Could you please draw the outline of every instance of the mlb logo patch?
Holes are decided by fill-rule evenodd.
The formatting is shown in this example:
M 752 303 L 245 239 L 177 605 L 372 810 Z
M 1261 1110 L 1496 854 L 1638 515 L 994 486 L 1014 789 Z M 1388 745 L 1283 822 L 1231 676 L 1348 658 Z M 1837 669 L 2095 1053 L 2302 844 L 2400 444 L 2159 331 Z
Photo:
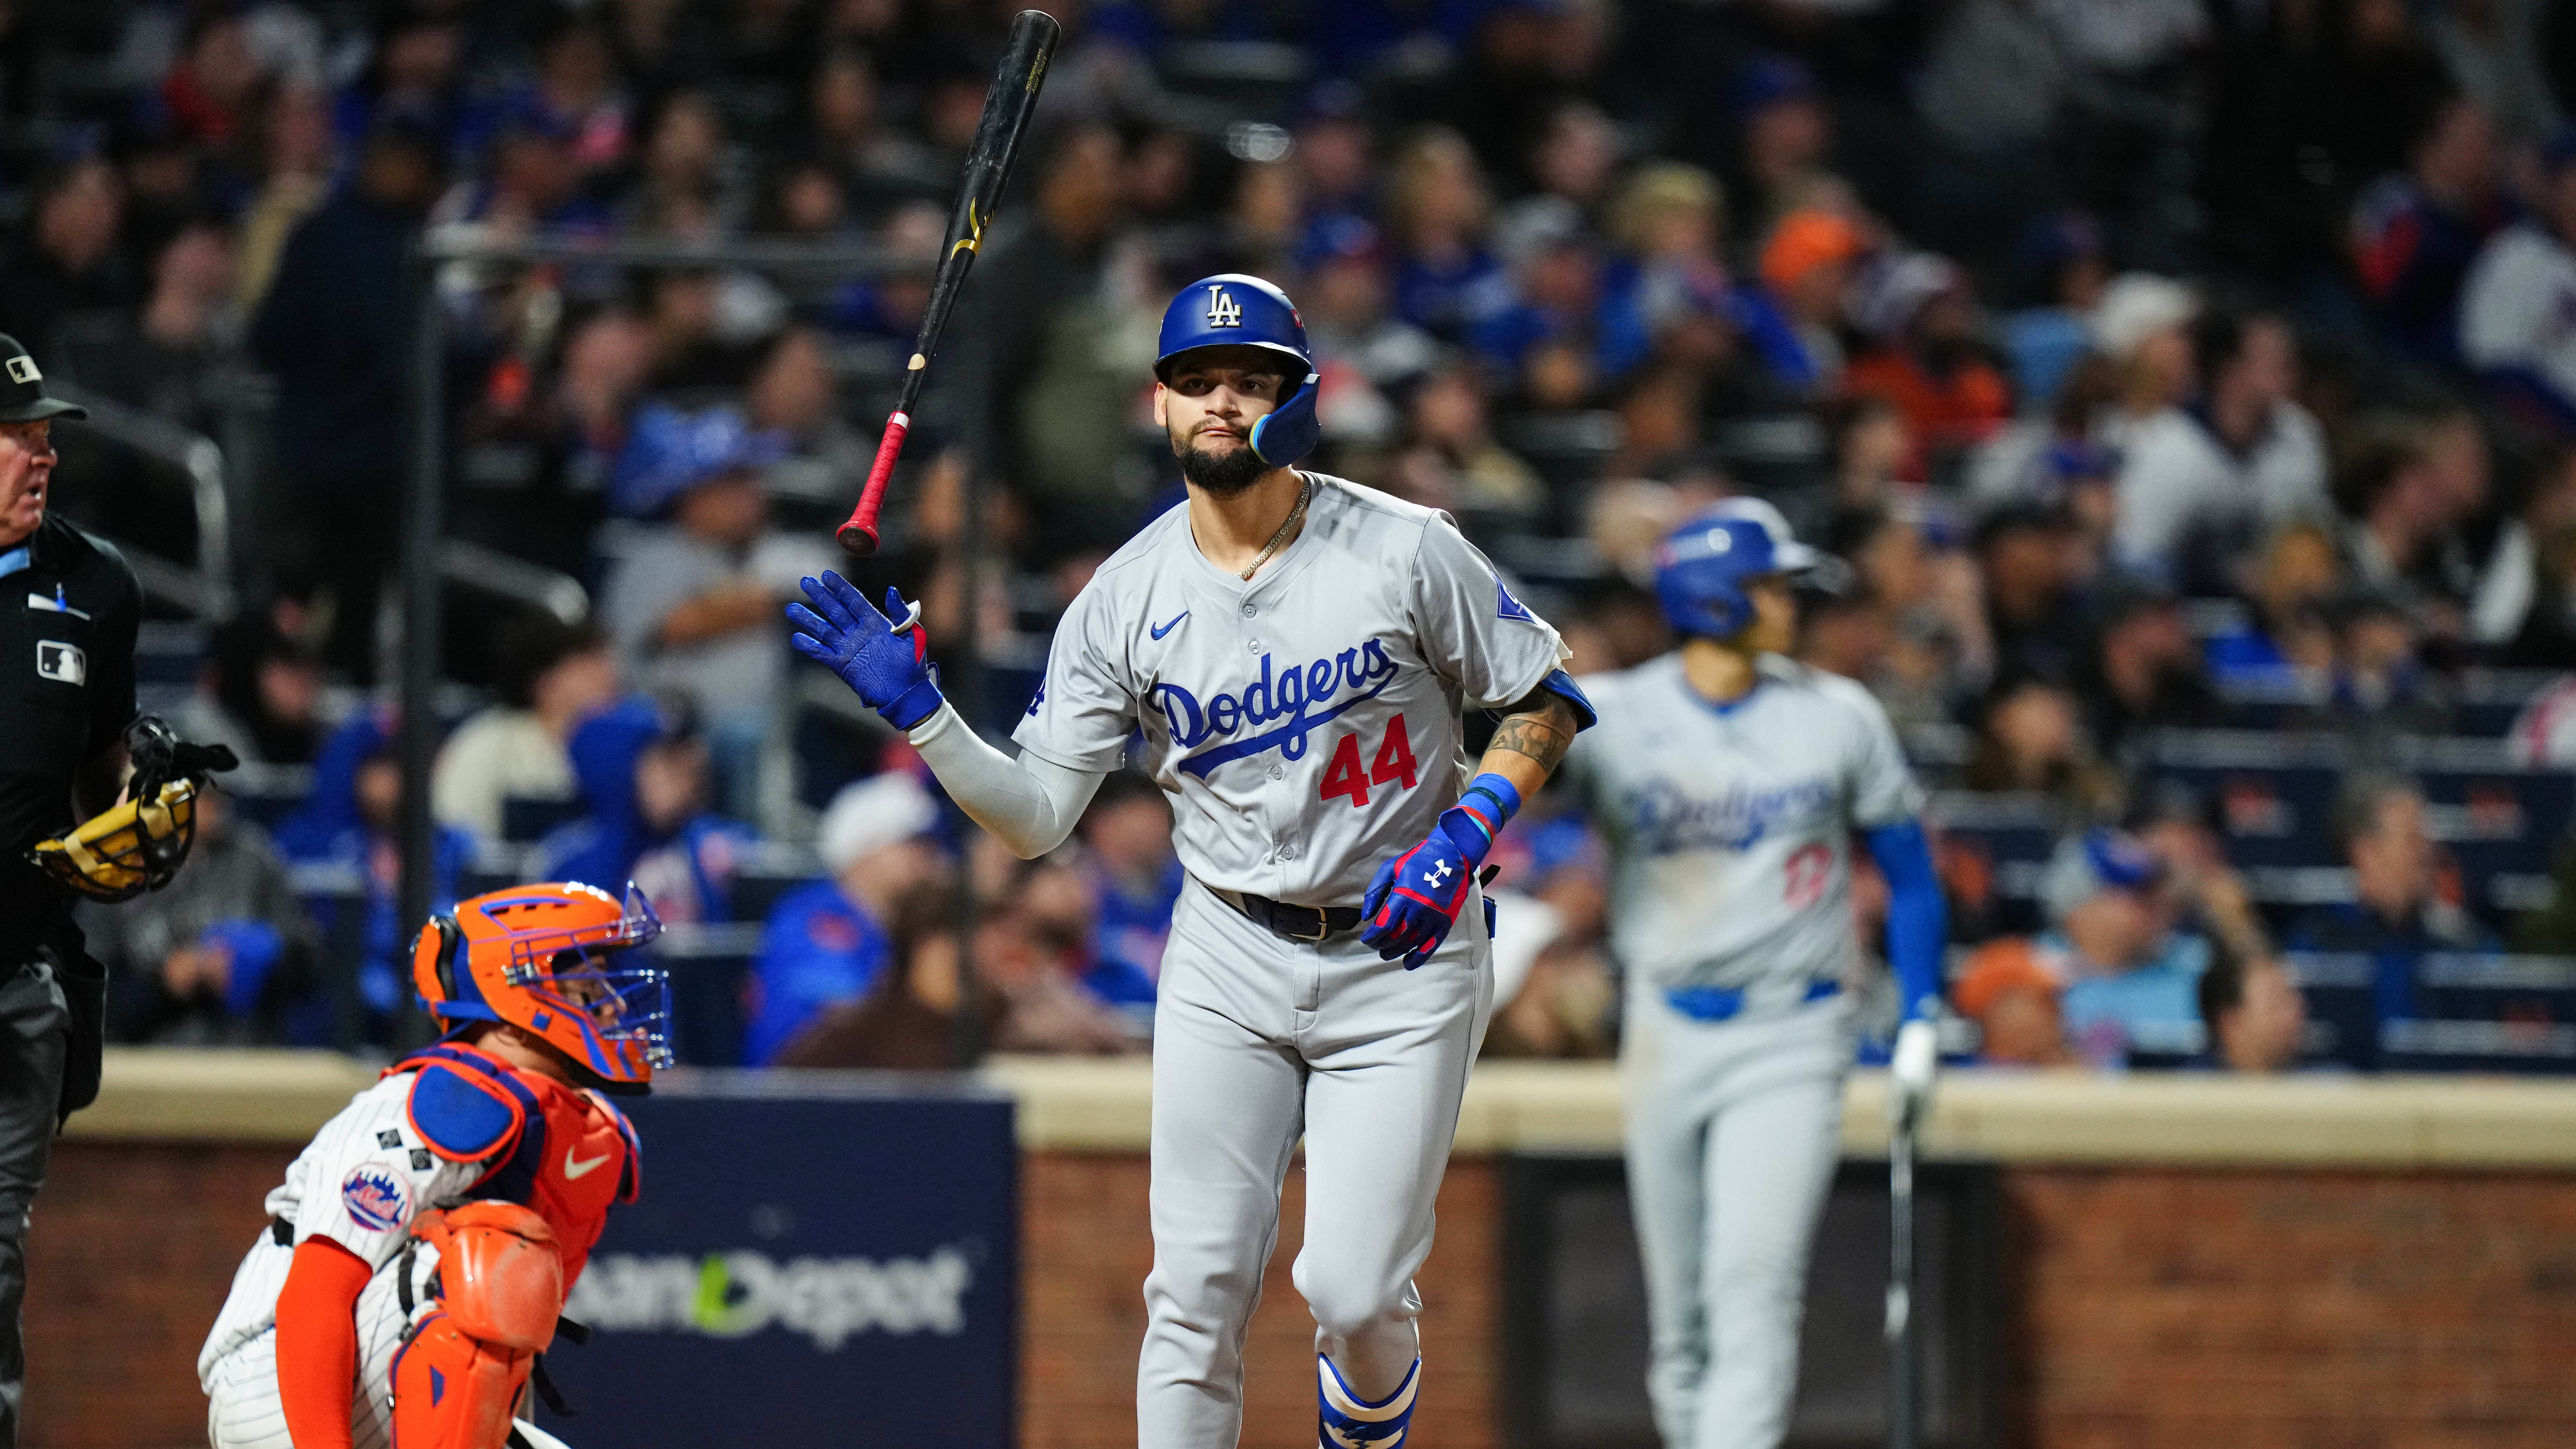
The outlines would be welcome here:
M 18 356 L 7 359 L 7 371 L 11 381 L 21 384 L 31 384 L 42 381 L 42 375 L 33 359 L 26 356 Z
M 1508 588 L 1498 579 L 1498 618 L 1536 622 L 1533 615 L 1509 593 Z
M 353 1220 L 361 1227 L 373 1231 L 391 1231 L 403 1225 L 409 1216 L 408 1188 L 399 1177 L 381 1167 L 361 1166 L 354 1169 L 344 1178 L 341 1188 L 344 1206 Z
M 84 685 L 86 677 L 85 654 L 77 646 L 59 641 L 39 640 L 37 644 L 37 672 L 41 678 L 74 686 Z

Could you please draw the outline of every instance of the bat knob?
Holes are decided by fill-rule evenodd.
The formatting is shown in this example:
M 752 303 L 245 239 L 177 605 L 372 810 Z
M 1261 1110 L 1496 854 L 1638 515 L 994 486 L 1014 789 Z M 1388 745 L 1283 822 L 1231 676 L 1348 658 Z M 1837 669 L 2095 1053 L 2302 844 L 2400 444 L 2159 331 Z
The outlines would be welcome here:
M 836 532 L 836 539 L 844 551 L 854 556 L 863 557 L 874 554 L 879 549 L 879 535 L 874 527 L 853 521 L 844 523 Z

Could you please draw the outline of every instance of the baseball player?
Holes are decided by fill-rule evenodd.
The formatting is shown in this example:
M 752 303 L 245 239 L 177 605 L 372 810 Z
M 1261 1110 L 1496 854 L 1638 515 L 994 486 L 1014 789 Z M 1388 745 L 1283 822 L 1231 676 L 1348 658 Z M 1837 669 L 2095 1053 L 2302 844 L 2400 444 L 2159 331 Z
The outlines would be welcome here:
M 1945 913 L 1918 813 L 1921 802 L 1884 711 L 1860 685 L 1783 659 L 1795 622 L 1790 577 L 1822 562 L 1765 503 L 1732 499 L 1696 517 L 1665 540 L 1658 554 L 1657 596 L 1683 647 L 1634 669 L 1584 680 L 1604 723 L 1577 744 L 1570 767 L 1612 851 L 1612 945 L 1626 975 L 1627 1164 L 1652 1320 L 1649 1392 L 1669 1449 L 1771 1449 L 1782 1441 L 1791 1408 L 1807 1253 L 1839 1152 L 1843 1076 L 1855 1050 L 1842 978 L 1858 953 L 1848 892 L 1852 833 L 1860 832 L 1892 888 L 1888 944 L 1905 1008 L 1896 1052 L 1901 1089 L 1918 1102 L 1930 1085 Z
M 612 1204 L 634 1201 L 639 1184 L 638 1141 L 606 1094 L 643 1094 L 656 1066 L 667 1065 L 668 977 L 624 953 L 655 938 L 661 923 L 632 884 L 622 900 L 585 884 L 531 885 L 474 897 L 425 925 L 414 948 L 414 980 L 429 1009 L 449 1027 L 442 1041 L 399 1061 L 320 1130 L 265 1201 L 272 1221 L 247 1254 L 198 1363 L 214 1449 L 562 1449 L 554 1439 L 515 1417 L 546 1345 Z
M 1151 1218 L 1156 1248 L 1137 1391 L 1142 1446 L 1232 1446 L 1240 1433 L 1243 1335 L 1276 1234 L 1281 1183 L 1302 1132 L 1308 1173 L 1306 1237 L 1292 1276 L 1316 1318 L 1321 1444 L 1403 1443 L 1420 1375 L 1413 1276 L 1432 1243 L 1432 1206 L 1490 1004 L 1490 930 L 1476 876 L 1494 837 L 1592 719 L 1556 631 L 1521 605 L 1447 517 L 1343 480 L 1291 467 L 1317 443 L 1316 381 L 1300 319 L 1285 294 L 1261 279 L 1226 273 L 1184 288 L 1163 316 L 1153 406 L 1182 465 L 1189 495 L 1104 562 L 1059 624 L 1042 684 L 1015 732 L 1016 760 L 981 741 L 940 698 L 912 613 L 889 591 L 909 640 L 837 574 L 804 584 L 813 607 L 789 606 L 801 652 L 828 664 L 909 738 L 963 809 L 1025 857 L 1055 848 L 1140 730 L 1147 772 L 1172 799 L 1175 847 L 1188 872 L 1163 962 L 1154 1034 Z M 1502 716 L 1472 778 L 1459 730 L 1463 706 Z

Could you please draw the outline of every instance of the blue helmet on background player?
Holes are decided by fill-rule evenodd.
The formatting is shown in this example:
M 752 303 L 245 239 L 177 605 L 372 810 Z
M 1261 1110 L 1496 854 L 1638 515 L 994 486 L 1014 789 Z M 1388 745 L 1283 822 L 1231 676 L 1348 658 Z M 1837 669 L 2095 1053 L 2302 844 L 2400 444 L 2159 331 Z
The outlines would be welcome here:
M 1249 441 L 1256 456 L 1273 467 L 1289 466 L 1306 456 L 1321 440 L 1316 408 L 1319 385 L 1299 312 L 1284 292 L 1266 280 L 1243 274 L 1218 274 L 1200 279 L 1181 290 L 1166 310 L 1161 325 L 1155 373 L 1168 381 L 1170 364 L 1182 354 L 1209 346 L 1252 346 L 1275 352 L 1293 361 L 1276 408 L 1254 422 Z
M 1727 498 L 1695 515 L 1663 540 L 1656 550 L 1655 595 L 1668 622 L 1677 634 L 1726 640 L 1740 633 L 1755 620 L 1754 607 L 1743 586 L 1750 580 L 1769 575 L 1802 574 L 1827 569 L 1834 561 L 1819 550 L 1796 541 L 1785 519 L 1773 505 L 1756 498 Z

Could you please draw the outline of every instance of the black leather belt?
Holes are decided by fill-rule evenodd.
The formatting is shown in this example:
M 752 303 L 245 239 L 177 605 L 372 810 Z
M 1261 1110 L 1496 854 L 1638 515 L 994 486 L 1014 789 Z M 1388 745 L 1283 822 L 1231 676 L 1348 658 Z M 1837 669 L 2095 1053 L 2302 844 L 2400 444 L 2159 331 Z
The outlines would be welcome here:
M 1287 940 L 1314 943 L 1358 928 L 1362 913 L 1355 907 L 1313 907 L 1290 904 L 1255 895 L 1210 887 L 1212 893 L 1249 919 Z

